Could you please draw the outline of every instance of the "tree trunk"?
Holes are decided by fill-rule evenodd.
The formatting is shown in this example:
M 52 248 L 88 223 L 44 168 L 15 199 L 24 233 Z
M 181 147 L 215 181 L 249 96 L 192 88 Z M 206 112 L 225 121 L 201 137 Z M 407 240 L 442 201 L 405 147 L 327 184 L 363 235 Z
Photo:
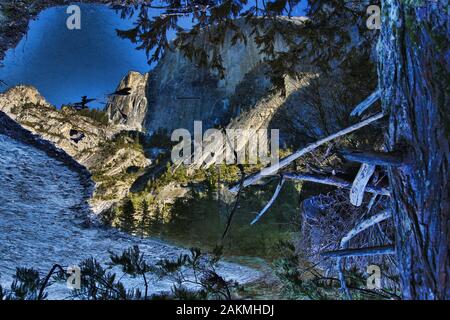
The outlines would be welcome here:
M 379 58 L 379 77 L 383 110 L 389 117 L 389 124 L 386 135 L 386 146 L 388 151 L 401 151 L 410 165 L 397 167 L 393 166 L 388 168 L 390 183 L 392 191 L 391 199 L 392 211 L 396 229 L 396 252 L 398 260 L 403 299 L 450 299 L 449 206 L 449 144 L 448 139 L 450 128 L 448 92 L 449 80 L 448 74 L 450 54 L 448 48 L 448 7 L 447 0 L 415 0 L 411 1 L 397 0 L 383 0 L 381 37 L 378 44 Z

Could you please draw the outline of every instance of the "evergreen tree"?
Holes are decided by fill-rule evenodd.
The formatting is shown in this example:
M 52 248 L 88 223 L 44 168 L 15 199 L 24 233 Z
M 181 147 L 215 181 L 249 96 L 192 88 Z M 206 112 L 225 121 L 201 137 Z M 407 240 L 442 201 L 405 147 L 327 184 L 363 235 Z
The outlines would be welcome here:
M 127 198 L 125 200 L 120 212 L 119 219 L 119 226 L 122 230 L 127 232 L 131 232 L 134 230 L 135 226 L 135 219 L 134 217 L 135 213 L 135 209 L 131 199 Z
M 138 228 L 141 234 L 141 236 L 144 236 L 147 232 L 148 234 L 149 229 L 151 226 L 151 219 L 150 215 L 149 208 L 147 201 L 144 199 L 141 204 L 142 215 L 138 225 Z
M 160 207 L 157 208 L 157 209 L 151 217 L 150 220 L 150 229 L 154 232 L 158 234 L 162 225 L 163 219 L 163 213 Z
M 100 217 L 101 221 L 104 225 L 111 226 L 112 226 L 115 215 L 115 213 L 116 213 L 114 209 L 110 209 L 105 211 L 104 211 Z

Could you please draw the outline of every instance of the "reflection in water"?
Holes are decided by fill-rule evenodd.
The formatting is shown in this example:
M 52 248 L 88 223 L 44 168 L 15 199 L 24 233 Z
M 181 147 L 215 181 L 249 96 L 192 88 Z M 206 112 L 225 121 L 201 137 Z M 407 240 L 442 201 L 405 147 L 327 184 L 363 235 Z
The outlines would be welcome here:
M 36 20 L 30 23 L 28 34 L 24 37 L 15 49 L 9 49 L 3 62 L 4 67 L 0 69 L 0 79 L 4 80 L 8 85 L 26 84 L 35 86 L 49 102 L 58 106 L 65 103 L 76 102 L 84 95 L 97 98 L 101 101 L 105 101 L 105 94 L 112 92 L 117 86 L 120 80 L 131 70 L 146 72 L 152 67 L 147 64 L 147 58 L 143 50 L 136 50 L 134 45 L 128 40 L 119 38 L 116 34 L 116 29 L 126 29 L 132 27 L 133 20 L 121 20 L 120 14 L 103 5 L 90 5 L 80 4 L 81 10 L 81 30 L 69 30 L 66 25 L 66 20 L 69 16 L 66 12 L 66 6 L 49 8 L 41 13 Z M 104 107 L 98 102 L 94 102 L 91 106 Z
M 90 105 L 102 109 L 106 94 L 113 92 L 119 82 L 129 71 L 147 72 L 154 66 L 148 64 L 145 50 L 136 50 L 135 45 L 128 40 L 119 38 L 116 33 L 117 29 L 125 30 L 134 27 L 135 18 L 128 19 L 121 19 L 120 14 L 105 5 L 85 4 L 78 4 L 81 9 L 81 30 L 69 30 L 65 24 L 70 15 L 66 13 L 67 6 L 53 7 L 45 10 L 39 14 L 38 18 L 30 23 L 29 31 L 15 49 L 9 49 L 3 62 L 4 67 L 0 67 L 0 79 L 4 80 L 10 87 L 19 84 L 33 85 L 51 103 L 59 107 L 63 104 L 78 102 L 83 95 L 100 99 Z M 292 16 L 304 15 L 307 1 L 305 0 L 293 8 Z M 181 27 L 188 29 L 192 24 L 191 16 L 180 17 L 178 22 Z M 149 17 L 159 15 L 162 10 L 154 9 L 149 9 L 148 13 Z M 175 32 L 171 29 L 167 34 L 169 41 L 175 37 Z M 249 1 L 246 7 L 254 5 L 254 1 Z
M 291 222 L 298 217 L 299 208 L 293 199 L 298 198 L 298 191 L 292 183 L 287 183 L 277 200 L 263 219 L 255 225 L 249 225 L 259 209 L 264 207 L 271 195 L 271 191 L 275 187 L 276 181 L 265 190 L 258 191 L 251 187 L 243 191 L 238 210 L 233 218 L 232 225 L 223 243 L 221 239 L 227 220 L 227 215 L 230 211 L 232 204 L 226 204 L 218 200 L 216 192 L 192 192 L 191 197 L 178 198 L 171 209 L 166 212 L 156 211 L 154 218 L 154 222 L 151 228 L 151 234 L 183 245 L 204 248 L 210 250 L 220 243 L 224 246 L 224 254 L 232 256 L 241 256 L 262 257 L 270 260 L 279 257 L 277 246 L 278 242 L 288 240 L 298 224 Z

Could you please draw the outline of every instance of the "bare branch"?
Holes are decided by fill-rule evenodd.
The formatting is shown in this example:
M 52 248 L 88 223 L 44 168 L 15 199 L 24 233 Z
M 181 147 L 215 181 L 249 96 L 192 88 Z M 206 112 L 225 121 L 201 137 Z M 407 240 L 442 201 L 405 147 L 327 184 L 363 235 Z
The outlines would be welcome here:
M 59 271 L 60 272 L 64 274 L 65 274 L 65 272 L 62 266 L 58 264 L 55 264 L 46 276 L 40 288 L 38 295 L 37 300 L 42 300 L 44 296 L 44 292 L 47 287 L 49 281 L 51 277 L 54 273 Z
M 244 187 L 243 186 L 245 179 L 245 171 L 243 165 L 239 164 L 238 165 L 238 167 L 240 171 L 241 177 L 239 185 L 239 189 L 237 193 L 235 202 L 233 207 L 228 217 L 226 226 L 221 239 L 224 240 L 231 226 L 232 218 L 233 220 L 234 215 L 239 207 L 239 203 L 241 196 Z M 237 151 L 233 148 L 232 148 L 236 162 L 238 163 L 238 157 Z M 228 136 L 226 134 L 227 142 L 230 146 L 232 146 Z
M 284 181 L 284 177 L 281 177 L 279 184 L 278 184 L 274 193 L 272 197 L 266 205 L 254 219 L 251 223 L 251 225 L 255 224 L 264 214 L 271 206 L 278 196 L 281 190 L 285 180 Z
M 352 183 L 340 178 L 333 176 L 325 176 L 309 174 L 295 173 L 283 173 L 283 175 L 286 179 L 295 180 L 307 181 L 312 182 L 323 184 L 332 185 L 341 188 L 349 189 L 352 187 Z M 366 192 L 388 196 L 390 196 L 390 192 L 387 188 L 379 187 L 371 185 L 366 185 Z
M 330 141 L 347 134 L 357 130 L 368 125 L 373 122 L 380 119 L 384 116 L 382 112 L 377 114 L 349 127 L 346 128 L 333 134 L 308 145 L 289 156 L 280 160 L 279 163 L 263 169 L 260 171 L 250 176 L 244 180 L 243 187 L 246 187 L 256 182 L 266 176 L 275 174 L 279 170 L 285 167 L 300 157 L 314 150 L 320 146 Z M 238 192 L 240 184 L 232 187 L 230 189 L 231 192 Z
M 362 102 L 356 106 L 353 110 L 350 115 L 353 116 L 359 116 L 370 107 L 377 101 L 379 100 L 380 96 L 380 90 L 378 89 L 374 92 L 367 98 Z
M 368 218 L 360 223 L 347 233 L 341 240 L 341 248 L 352 238 L 356 236 L 358 234 L 370 227 L 387 219 L 391 217 L 391 213 L 390 210 L 384 210 Z
M 346 160 L 357 162 L 383 166 L 400 166 L 404 163 L 402 158 L 398 154 L 390 153 L 368 152 L 349 150 L 339 150 L 339 152 Z
M 350 191 L 350 203 L 356 206 L 361 206 L 363 200 L 366 187 L 371 177 L 375 171 L 375 165 L 371 165 L 369 164 L 363 163 L 360 168 L 355 178 Z
M 347 247 L 348 242 L 354 237 L 358 234 L 370 227 L 374 225 L 391 217 L 391 212 L 388 210 L 384 210 L 374 215 L 363 221 L 357 225 L 352 229 L 341 239 L 340 246 L 341 250 Z M 340 282 L 342 291 L 345 293 L 348 299 L 352 299 L 352 297 L 346 283 L 344 275 L 345 265 L 345 260 L 338 257 L 336 262 L 338 267 L 338 275 Z
M 355 257 L 379 255 L 391 254 L 395 254 L 395 247 L 392 245 L 385 246 L 381 246 L 362 248 L 355 248 L 340 250 L 332 251 L 328 251 L 320 253 L 321 256 L 326 257 Z

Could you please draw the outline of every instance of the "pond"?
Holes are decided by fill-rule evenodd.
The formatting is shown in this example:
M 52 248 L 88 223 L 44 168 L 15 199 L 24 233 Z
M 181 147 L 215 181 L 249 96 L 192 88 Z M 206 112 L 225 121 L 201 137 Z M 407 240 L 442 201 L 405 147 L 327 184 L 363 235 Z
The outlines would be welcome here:
M 173 206 L 165 217 L 167 221 L 154 224 L 151 229 L 153 236 L 174 242 L 184 246 L 200 247 L 208 251 L 212 250 L 219 243 L 223 246 L 224 254 L 238 260 L 242 257 L 259 257 L 269 261 L 280 257 L 279 246 L 281 242 L 290 240 L 294 232 L 300 228 L 298 201 L 299 197 L 299 191 L 293 183 L 288 182 L 282 190 L 277 200 L 261 219 L 254 225 L 249 224 L 269 200 L 278 182 L 274 181 L 265 189 L 250 187 L 244 190 L 227 235 L 222 242 L 221 238 L 228 221 L 228 216 L 235 202 L 228 204 L 217 198 L 217 192 L 209 190 L 205 192 L 193 192 L 188 196 L 176 200 Z

